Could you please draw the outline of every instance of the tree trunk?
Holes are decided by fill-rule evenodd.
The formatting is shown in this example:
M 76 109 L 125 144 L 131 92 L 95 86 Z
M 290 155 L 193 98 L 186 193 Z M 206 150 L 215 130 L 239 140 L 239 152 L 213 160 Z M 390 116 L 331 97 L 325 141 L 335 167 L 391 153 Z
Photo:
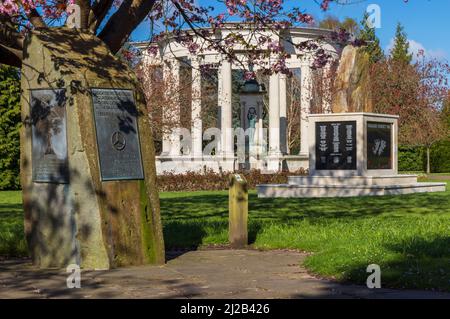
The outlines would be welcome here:
M 151 263 L 162 264 L 165 260 L 159 201 L 156 185 L 155 157 L 151 127 L 143 93 L 133 71 L 124 63 L 113 56 L 107 46 L 99 39 L 90 33 L 63 28 L 57 28 L 30 34 L 26 42 L 22 67 L 22 116 L 24 123 L 21 133 L 21 176 L 25 217 L 25 231 L 33 263 L 41 267 L 64 267 L 74 263 L 88 269 L 100 269 Z M 51 147 L 57 154 L 43 154 L 36 139 L 37 126 L 33 114 L 38 109 L 36 101 L 62 109 L 59 124 L 61 136 L 51 139 Z M 94 104 L 93 88 L 106 94 L 104 102 Z M 127 92 L 135 100 L 117 98 L 118 91 Z M 110 167 L 112 177 L 104 178 L 104 168 Z M 36 179 L 38 173 L 49 178 L 51 182 Z M 134 172 L 137 167 L 142 167 L 140 178 Z M 63 173 L 64 181 L 51 179 Z M 64 99 L 57 98 L 55 94 L 62 91 Z M 115 147 L 114 136 L 122 147 Z M 44 115 L 36 121 L 47 121 Z M 101 161 L 103 155 L 108 161 Z
M 430 156 L 430 148 L 432 147 L 428 146 L 426 147 L 427 157 L 427 174 L 431 174 Z

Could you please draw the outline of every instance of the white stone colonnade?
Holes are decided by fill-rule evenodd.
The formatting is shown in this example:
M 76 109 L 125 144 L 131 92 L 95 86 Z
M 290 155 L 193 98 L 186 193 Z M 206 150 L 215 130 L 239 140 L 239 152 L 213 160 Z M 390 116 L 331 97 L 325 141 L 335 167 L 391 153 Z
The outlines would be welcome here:
M 201 171 L 205 169 L 212 169 L 216 171 L 233 171 L 238 169 L 235 151 L 232 105 L 232 70 L 242 68 L 232 63 L 221 54 L 216 52 L 203 52 L 198 56 L 192 56 L 187 49 L 174 42 L 168 41 L 159 46 L 159 54 L 155 57 L 147 57 L 149 65 L 162 65 L 165 78 L 170 75 L 175 82 L 179 84 L 181 63 L 188 63 L 191 67 L 192 76 L 191 135 L 192 143 L 189 154 L 181 154 L 180 136 L 177 132 L 177 128 L 173 128 L 172 135 L 168 132 L 163 135 L 162 153 L 157 159 L 157 170 L 158 174 L 169 172 Z M 300 124 L 301 146 L 299 155 L 287 155 L 287 77 L 283 74 L 270 74 L 268 91 L 269 101 L 268 153 L 264 164 L 259 169 L 270 171 L 279 171 L 282 167 L 282 162 L 287 163 L 287 169 L 295 171 L 301 167 L 308 168 L 308 129 L 307 116 L 311 111 L 312 85 L 312 73 L 310 67 L 312 60 L 312 54 L 308 55 L 294 52 L 286 62 L 289 69 L 301 69 L 301 109 Z M 200 68 L 202 64 L 218 64 L 218 94 L 219 116 L 218 126 L 221 131 L 216 156 L 204 155 L 202 147 L 203 135 L 203 128 L 201 116 L 201 91 L 202 85 Z M 316 37 L 321 36 L 330 31 L 317 29 L 297 28 L 291 30 L 291 40 L 303 41 Z M 235 32 L 233 26 L 222 31 L 223 37 L 228 32 Z M 328 43 L 328 50 L 338 52 L 334 46 Z M 171 114 L 167 116 L 176 116 L 171 119 L 180 122 L 179 115 Z M 143 48 L 147 47 L 149 43 L 141 43 L 136 46 Z

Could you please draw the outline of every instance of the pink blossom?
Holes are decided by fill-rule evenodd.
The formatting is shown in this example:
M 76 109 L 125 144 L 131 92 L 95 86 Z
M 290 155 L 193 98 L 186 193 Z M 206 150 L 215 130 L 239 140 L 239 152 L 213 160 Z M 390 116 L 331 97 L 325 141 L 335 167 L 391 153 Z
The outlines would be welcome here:
M 2 4 L 0 6 L 0 14 L 11 15 L 9 16 L 17 14 L 19 12 L 19 8 L 15 2 L 11 0 L 4 0 Z

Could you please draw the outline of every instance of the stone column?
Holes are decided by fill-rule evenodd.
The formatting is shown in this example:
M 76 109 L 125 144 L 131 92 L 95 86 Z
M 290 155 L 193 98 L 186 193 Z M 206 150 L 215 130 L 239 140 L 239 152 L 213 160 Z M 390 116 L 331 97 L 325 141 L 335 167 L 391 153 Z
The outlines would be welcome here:
M 221 117 L 222 111 L 222 91 L 223 86 L 222 71 L 222 67 L 220 66 L 217 70 L 217 76 L 218 80 L 217 87 L 217 101 L 218 105 L 217 116 L 217 127 L 220 131 L 222 128 L 222 115 Z M 217 142 L 217 147 L 216 154 L 222 154 L 222 140 L 221 142 L 222 137 L 220 137 Z
M 164 79 L 168 87 L 166 92 L 170 107 L 163 111 L 163 121 L 171 123 L 171 125 L 176 122 L 175 127 L 170 128 L 166 127 L 163 135 L 162 156 L 176 156 L 180 155 L 180 138 L 178 130 L 180 119 L 179 91 L 180 75 L 180 62 L 175 58 L 164 61 L 163 69 Z
M 221 80 L 221 88 L 219 100 L 221 104 L 220 106 L 221 108 L 221 155 L 227 158 L 234 157 L 234 142 L 233 138 L 232 117 L 232 66 L 230 62 L 225 58 L 222 60 L 220 76 Z
M 287 78 L 285 74 L 280 74 L 279 87 L 280 110 L 280 150 L 282 154 L 288 154 L 287 139 L 287 82 Z
M 269 155 L 280 155 L 280 98 L 279 91 L 280 87 L 279 80 L 279 74 L 271 74 L 269 82 Z
M 307 116 L 310 114 L 311 106 L 311 95 L 312 85 L 311 70 L 309 64 L 303 64 L 301 67 L 301 105 L 300 126 L 301 144 L 300 155 L 307 156 L 309 155 L 308 128 L 308 120 Z
M 202 129 L 201 106 L 201 79 L 200 64 L 198 59 L 192 58 L 191 62 L 192 70 L 192 100 L 191 123 L 192 121 L 191 132 L 192 143 L 191 150 L 191 155 L 194 157 L 202 157 Z
M 280 165 L 280 159 L 281 155 L 280 148 L 280 96 L 279 92 L 280 87 L 279 74 L 271 74 L 269 81 L 269 146 L 267 166 L 267 170 L 275 172 L 279 171 Z
M 333 63 L 335 63 L 334 61 L 332 62 L 328 62 L 326 66 L 323 68 L 322 73 L 322 83 L 323 87 L 322 91 L 323 97 L 323 105 L 322 105 L 324 114 L 325 113 L 332 113 L 331 106 L 332 92 L 332 88 L 333 82 L 331 76 L 331 68 Z

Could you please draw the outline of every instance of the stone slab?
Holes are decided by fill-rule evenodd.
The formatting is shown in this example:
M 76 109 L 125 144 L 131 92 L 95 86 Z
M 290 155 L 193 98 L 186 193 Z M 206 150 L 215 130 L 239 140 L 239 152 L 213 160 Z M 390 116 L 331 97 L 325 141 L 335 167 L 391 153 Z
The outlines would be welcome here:
M 326 186 L 315 186 L 293 185 L 286 184 L 272 185 L 258 185 L 257 188 L 259 198 L 317 198 L 346 197 L 369 196 L 403 195 L 406 194 L 420 193 L 437 192 L 446 192 L 446 183 L 413 183 L 415 184 L 401 185 L 380 186 L 378 185 L 362 185 L 358 186 L 346 185 L 336 186 L 332 185 Z
M 411 185 L 417 183 L 417 175 L 390 175 L 388 176 L 351 176 L 347 177 L 333 176 L 292 176 L 288 177 L 288 184 L 314 187 L 319 186 L 372 186 L 370 185 L 379 186 Z

